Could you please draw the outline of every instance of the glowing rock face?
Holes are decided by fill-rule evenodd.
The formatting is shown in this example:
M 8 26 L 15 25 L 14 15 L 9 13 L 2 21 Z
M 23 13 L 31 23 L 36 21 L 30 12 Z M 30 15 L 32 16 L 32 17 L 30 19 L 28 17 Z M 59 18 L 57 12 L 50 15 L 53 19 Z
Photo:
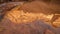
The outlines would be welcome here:
M 31 22 L 35 20 L 40 20 L 47 21 L 51 20 L 51 19 L 53 15 L 52 16 L 50 15 L 45 15 L 42 13 L 30 13 L 26 12 L 26 14 L 22 9 L 21 11 L 17 10 L 13 10 L 15 11 L 10 11 L 6 13 L 5 18 L 6 18 L 10 20 L 15 23 L 19 23 L 24 22 L 24 23 L 29 22 Z
M 53 26 L 58 27 L 60 27 L 60 17 L 53 22 Z
M 14 8 L 10 11 L 9 11 L 6 13 L 4 18 L 7 19 L 8 19 L 15 23 L 19 23 L 24 22 L 24 23 L 31 22 L 35 20 L 39 20 L 48 21 L 52 19 L 53 15 L 52 14 L 50 15 L 46 15 L 40 12 L 38 13 L 33 13 L 32 10 L 30 14 L 28 11 L 26 13 L 25 10 L 19 8 L 22 7 L 20 5 L 18 6 Z

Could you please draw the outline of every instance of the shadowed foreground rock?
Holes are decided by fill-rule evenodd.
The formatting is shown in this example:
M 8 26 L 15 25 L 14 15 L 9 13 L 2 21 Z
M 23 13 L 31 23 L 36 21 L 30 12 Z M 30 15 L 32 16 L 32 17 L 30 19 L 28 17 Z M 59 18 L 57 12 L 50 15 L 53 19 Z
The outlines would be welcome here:
M 54 28 L 50 25 L 46 24 L 43 22 L 39 20 L 34 21 L 32 22 L 24 23 L 16 24 L 7 19 L 5 19 L 1 24 L 2 27 L 3 25 L 4 29 L 0 31 L 0 34 L 56 34 L 56 32 Z

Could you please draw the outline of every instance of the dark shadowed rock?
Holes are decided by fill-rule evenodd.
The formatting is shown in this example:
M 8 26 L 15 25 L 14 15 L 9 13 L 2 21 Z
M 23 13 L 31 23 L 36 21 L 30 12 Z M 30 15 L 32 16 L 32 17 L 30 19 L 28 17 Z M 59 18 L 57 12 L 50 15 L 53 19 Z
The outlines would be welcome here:
M 34 21 L 32 22 L 24 23 L 16 24 L 12 22 L 9 20 L 5 19 L 2 23 L 1 21 L 2 26 L 6 27 L 4 28 L 6 29 L 1 32 L 0 33 L 1 34 L 8 34 L 6 33 L 11 34 L 47 34 L 47 33 L 50 34 L 51 33 L 52 34 L 56 34 L 55 29 L 50 25 L 46 24 L 43 22 L 39 20 Z M 48 33 L 48 32 L 49 32 L 50 33 Z

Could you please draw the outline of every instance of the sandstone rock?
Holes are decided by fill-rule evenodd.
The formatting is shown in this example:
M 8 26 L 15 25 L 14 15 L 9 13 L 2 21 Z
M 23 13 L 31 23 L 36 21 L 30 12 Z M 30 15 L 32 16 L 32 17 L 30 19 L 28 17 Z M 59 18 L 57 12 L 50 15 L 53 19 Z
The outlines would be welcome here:
M 53 22 L 53 26 L 58 27 L 60 27 L 60 17 L 57 18 L 59 19 L 57 19 Z
M 54 16 L 52 13 L 53 10 L 51 10 L 51 8 L 45 3 L 44 2 L 34 1 L 34 2 L 29 2 L 29 3 L 27 3 L 21 6 L 20 5 L 14 8 L 12 10 L 9 11 L 5 11 L 4 16 L 1 22 L 0 22 L 1 23 L 1 26 L 4 26 L 4 29 L 1 29 L 2 32 L 0 32 L 0 34 L 60 34 L 60 28 L 54 28 L 51 24 L 47 24 L 45 21 L 48 21 L 51 20 L 51 18 Z M 56 21 L 52 23 L 54 26 L 59 27 L 60 26 L 60 23 L 57 23 L 57 21 Z M 60 19 L 57 20 L 60 21 Z M 5 31 L 4 29 L 6 29 Z M 50 23 L 50 22 L 47 22 Z M 7 8 L 5 7 L 5 8 Z M 14 4 L 14 3 L 13 3 Z M 9 5 L 8 5 L 9 6 Z M 12 6 L 12 5 L 11 5 Z M 9 7 L 10 8 L 10 7 Z M 51 11 L 51 12 L 50 11 Z M 44 22 L 43 22 L 44 21 Z

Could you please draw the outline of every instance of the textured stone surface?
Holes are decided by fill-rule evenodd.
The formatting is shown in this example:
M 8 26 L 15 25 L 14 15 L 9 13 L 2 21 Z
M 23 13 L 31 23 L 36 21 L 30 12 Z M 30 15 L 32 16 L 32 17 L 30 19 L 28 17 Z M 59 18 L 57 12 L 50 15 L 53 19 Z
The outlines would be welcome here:
M 14 23 L 7 19 L 6 19 L 1 23 L 2 25 L 0 26 L 4 26 L 5 30 L 2 30 L 2 32 L 0 32 L 0 34 L 8 34 L 6 33 L 11 34 L 47 34 L 49 32 L 46 32 L 48 29 L 50 34 L 51 32 L 55 34 L 56 34 L 55 29 L 50 25 L 46 24 L 43 22 L 39 20 L 33 21 L 34 22 L 22 23 L 18 24 Z
M 6 11 L 3 13 L 4 15 L 3 15 L 4 16 L 1 22 L 0 22 L 0 28 L 1 30 L 0 30 L 0 34 L 60 34 L 60 28 L 59 27 L 60 26 L 60 22 L 59 21 L 60 21 L 60 18 L 59 18 L 56 16 L 58 19 L 54 20 L 52 24 L 50 24 L 50 22 L 45 22 L 45 20 L 48 21 L 50 20 L 50 18 L 52 15 L 51 14 L 53 10 L 52 11 L 50 7 L 53 7 L 48 5 L 49 5 L 43 2 L 40 2 L 39 1 L 35 3 L 35 2 L 27 3 L 20 7 L 20 6 L 17 8 L 18 7 L 14 8 L 11 10 L 10 11 Z M 41 14 L 41 11 L 43 11 L 43 13 L 45 13 L 45 14 L 39 16 L 39 14 Z M 24 21 L 24 19 L 29 21 L 27 22 Z M 19 15 L 25 15 L 23 17 Z M 9 8 L 10 5 L 8 4 L 9 6 L 7 8 Z M 48 13 L 49 15 L 46 15 Z M 40 18 L 42 18 L 42 20 Z M 20 22 L 22 20 L 22 22 Z M 48 25 L 47 23 L 49 23 Z M 56 8 L 57 11 L 57 8 Z M 38 17 L 35 17 L 38 16 Z M 18 9 L 18 8 L 20 8 Z M 31 12 L 29 13 L 29 12 Z M 46 13 L 46 12 L 48 12 Z M 19 18 L 21 18 L 19 19 Z M 35 18 L 37 18 L 35 19 Z M 47 18 L 49 18 L 47 19 Z M 13 3 L 14 4 L 14 3 Z M 4 7 L 3 7 L 4 8 Z M 6 7 L 5 7 L 6 8 Z M 54 9 L 54 8 L 53 8 Z M 7 9 L 8 10 L 8 9 Z M 42 10 L 41 10 L 42 9 Z M 51 11 L 51 12 L 50 11 Z M 37 13 L 36 13 L 37 12 Z M 49 13 L 50 13 L 50 14 Z M 2 15 L 2 14 L 1 14 Z M 54 17 L 53 17 L 54 18 Z M 23 21 L 24 21 L 24 22 Z M 19 22 L 19 23 L 18 22 Z M 59 22 L 59 23 L 58 22 Z

